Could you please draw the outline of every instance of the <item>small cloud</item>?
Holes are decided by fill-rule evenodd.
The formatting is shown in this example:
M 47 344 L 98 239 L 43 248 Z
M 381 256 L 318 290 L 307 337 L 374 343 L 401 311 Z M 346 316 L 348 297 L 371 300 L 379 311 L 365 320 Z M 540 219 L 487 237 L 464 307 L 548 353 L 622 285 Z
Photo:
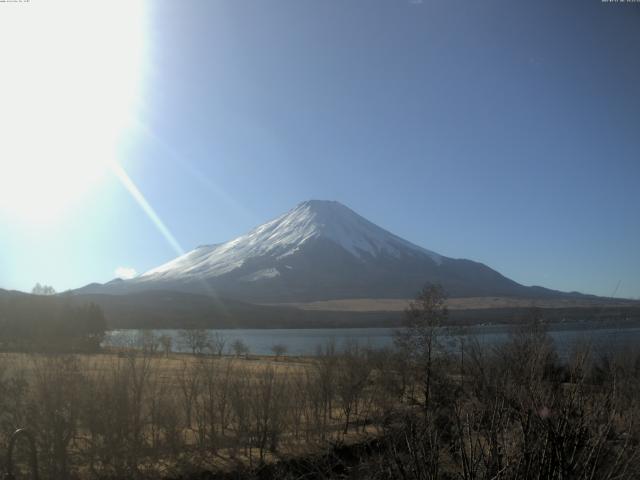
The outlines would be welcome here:
M 133 277 L 137 276 L 137 272 L 134 268 L 130 267 L 129 267 L 120 266 L 115 269 L 115 274 L 117 278 L 120 278 L 125 280 L 135 278 Z

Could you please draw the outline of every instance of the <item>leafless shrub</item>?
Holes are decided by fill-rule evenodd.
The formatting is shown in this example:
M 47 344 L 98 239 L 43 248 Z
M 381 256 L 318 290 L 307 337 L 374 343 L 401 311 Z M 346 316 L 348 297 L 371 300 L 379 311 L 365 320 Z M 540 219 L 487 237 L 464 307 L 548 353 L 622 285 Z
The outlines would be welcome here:
M 37 433 L 37 442 L 40 454 L 40 463 L 45 475 L 50 478 L 67 479 L 72 475 L 72 464 L 70 456 L 70 447 L 76 438 L 81 405 L 80 398 L 80 393 L 84 386 L 85 380 L 76 357 L 70 356 L 55 356 L 45 358 L 39 357 L 34 360 L 34 369 L 33 386 L 28 411 L 28 421 L 32 430 Z
M 338 358 L 335 349 L 335 344 L 330 341 L 327 345 L 318 347 L 317 354 L 313 365 L 315 369 L 314 376 L 309 375 L 308 380 L 317 386 L 311 390 L 314 402 L 316 431 L 320 434 L 321 440 L 325 440 L 330 421 L 332 420 L 334 400 L 336 393 L 336 381 L 338 366 Z
M 251 449 L 251 445 L 250 398 L 252 386 L 251 383 L 251 374 L 247 368 L 236 368 L 233 376 L 229 385 L 230 404 L 232 409 L 233 423 L 233 435 L 230 452 L 233 458 L 238 450 L 242 449 L 245 456 L 252 462 Z
M 0 358 L 0 450 L 6 451 L 10 434 L 17 429 L 24 426 L 28 415 L 26 395 L 28 391 L 28 385 L 23 368 L 17 368 L 9 369 L 4 358 Z M 0 467 L 4 468 L 5 459 L 1 456 L 0 461 Z
M 140 330 L 137 334 L 134 343 L 135 347 L 141 351 L 146 354 L 153 355 L 157 353 L 161 345 L 160 338 L 151 330 Z
M 424 410 L 428 409 L 431 398 L 432 384 L 435 366 L 443 352 L 441 341 L 442 327 L 448 316 L 448 312 L 445 304 L 446 296 L 441 286 L 428 283 L 410 304 L 405 313 L 403 328 L 395 332 L 395 345 L 409 361 L 408 365 L 420 377 L 416 383 L 422 384 L 422 399 L 413 398 L 414 400 L 423 404 Z
M 371 373 L 371 366 L 368 360 L 358 348 L 357 344 L 350 344 L 345 350 L 340 359 L 336 377 L 336 382 L 337 392 L 340 399 L 344 422 L 343 434 L 347 433 L 349 429 L 352 416 L 357 416 L 359 412 L 359 408 L 361 404 L 364 390 L 368 383 L 369 377 Z
M 159 343 L 162 348 L 165 357 L 169 357 L 170 354 L 172 350 L 173 343 L 173 339 L 170 335 L 162 334 L 158 339 Z
M 242 340 L 240 339 L 236 339 L 231 345 L 231 347 L 234 353 L 237 357 L 243 356 L 247 357 L 249 353 L 249 348 L 247 344 Z
M 272 353 L 275 355 L 276 360 L 277 360 L 282 356 L 286 354 L 288 350 L 287 346 L 283 344 L 274 344 L 271 348 Z
M 179 339 L 182 347 L 190 351 L 194 355 L 202 355 L 209 347 L 210 349 L 211 341 L 209 331 L 204 329 L 184 329 L 179 331 Z
M 276 452 L 285 424 L 285 409 L 286 405 L 285 396 L 287 388 L 287 378 L 285 373 L 277 372 L 273 367 L 268 367 L 257 374 L 256 383 L 252 386 L 250 407 L 252 424 L 252 434 L 258 450 L 260 461 L 264 461 L 266 449 L 272 452 Z
M 223 355 L 225 347 L 227 343 L 227 338 L 223 334 L 219 332 L 215 332 L 210 338 L 210 346 L 213 352 L 220 357 Z
M 193 427 L 193 412 L 196 401 L 200 392 L 201 384 L 201 378 L 199 365 L 185 361 L 183 361 L 178 375 L 177 382 L 179 387 L 182 410 L 184 414 L 184 427 L 190 431 Z

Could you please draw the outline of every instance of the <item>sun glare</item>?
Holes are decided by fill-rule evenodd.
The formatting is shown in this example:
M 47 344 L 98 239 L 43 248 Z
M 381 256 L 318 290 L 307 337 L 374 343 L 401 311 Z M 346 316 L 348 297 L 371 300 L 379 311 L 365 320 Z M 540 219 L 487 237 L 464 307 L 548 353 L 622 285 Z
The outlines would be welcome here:
M 131 121 L 139 96 L 140 80 L 144 57 L 144 4 L 138 0 L 117 1 L 59 0 L 54 2 L 36 0 L 29 3 L 6 3 L 0 18 L 0 57 L 3 61 L 0 89 L 0 213 L 16 220 L 35 223 L 55 221 L 92 189 L 105 175 L 111 162 L 115 161 L 117 145 Z

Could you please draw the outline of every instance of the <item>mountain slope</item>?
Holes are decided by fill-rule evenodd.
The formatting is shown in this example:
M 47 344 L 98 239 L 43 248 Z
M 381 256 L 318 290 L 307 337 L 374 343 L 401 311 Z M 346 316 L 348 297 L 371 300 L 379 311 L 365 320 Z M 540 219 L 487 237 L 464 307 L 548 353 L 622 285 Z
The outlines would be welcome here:
M 200 247 L 170 262 L 142 275 L 139 280 L 165 280 L 173 278 L 203 277 L 213 277 L 223 275 L 241 267 L 248 258 L 269 257 L 281 260 L 296 253 L 307 244 L 318 239 L 328 240 L 360 259 L 385 255 L 397 257 L 408 251 L 428 256 L 436 263 L 441 263 L 441 256 L 410 243 L 373 224 L 338 202 L 316 201 L 308 201 L 300 204 L 294 209 L 272 221 L 258 227 L 247 234 L 224 244 Z M 266 271 L 263 276 L 268 277 L 278 275 L 273 271 Z
M 222 295 L 252 302 L 288 302 L 351 298 L 410 298 L 426 282 L 440 282 L 451 296 L 513 296 L 536 297 L 567 295 L 538 287 L 524 287 L 483 264 L 463 259 L 452 259 L 413 244 L 377 226 L 338 202 L 313 200 L 299 204 L 296 208 L 240 237 L 222 244 L 203 246 L 147 272 L 135 279 L 85 287 L 78 293 L 126 293 L 148 290 L 171 290 L 212 295 Z

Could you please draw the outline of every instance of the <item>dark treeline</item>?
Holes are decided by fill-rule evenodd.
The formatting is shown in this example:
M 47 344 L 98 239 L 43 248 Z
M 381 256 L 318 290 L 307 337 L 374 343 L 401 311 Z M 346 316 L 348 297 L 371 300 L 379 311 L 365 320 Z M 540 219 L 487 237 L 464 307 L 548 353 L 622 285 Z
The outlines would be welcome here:
M 13 295 L 0 297 L 0 348 L 5 351 L 98 351 L 106 330 L 106 321 L 101 309 L 96 304 L 78 304 L 67 296 Z

